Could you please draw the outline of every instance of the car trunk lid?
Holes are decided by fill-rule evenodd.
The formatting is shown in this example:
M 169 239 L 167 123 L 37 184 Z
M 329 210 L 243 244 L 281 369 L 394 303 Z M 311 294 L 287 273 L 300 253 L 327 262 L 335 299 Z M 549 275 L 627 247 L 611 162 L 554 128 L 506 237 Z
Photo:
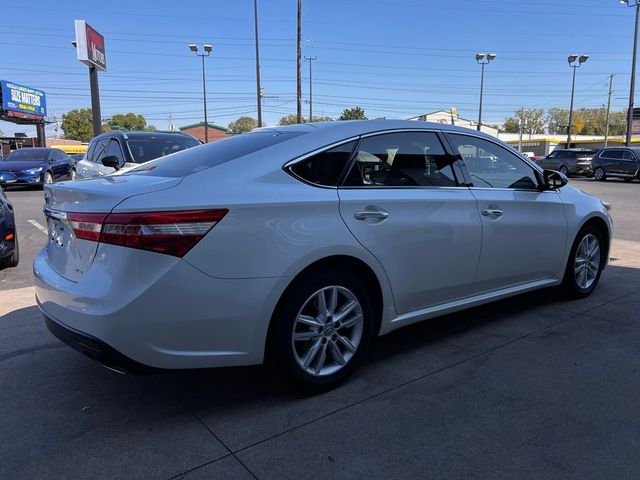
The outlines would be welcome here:
M 147 177 L 140 175 L 124 175 L 91 180 L 45 185 L 45 214 L 47 218 L 48 240 L 46 245 L 48 262 L 57 273 L 69 280 L 77 282 L 81 279 L 93 262 L 99 242 L 77 238 L 72 227 L 73 213 L 83 213 L 108 214 L 120 203 L 126 199 L 138 195 L 175 187 L 181 182 L 181 178 Z

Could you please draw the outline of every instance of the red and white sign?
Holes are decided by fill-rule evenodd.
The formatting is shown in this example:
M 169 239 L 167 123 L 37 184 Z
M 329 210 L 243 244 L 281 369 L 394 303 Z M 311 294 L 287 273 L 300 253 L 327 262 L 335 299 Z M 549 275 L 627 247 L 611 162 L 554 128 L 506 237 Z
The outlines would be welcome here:
M 94 66 L 101 71 L 106 71 L 106 56 L 104 36 L 99 33 L 83 20 L 75 20 L 76 42 L 77 59 L 90 66 Z

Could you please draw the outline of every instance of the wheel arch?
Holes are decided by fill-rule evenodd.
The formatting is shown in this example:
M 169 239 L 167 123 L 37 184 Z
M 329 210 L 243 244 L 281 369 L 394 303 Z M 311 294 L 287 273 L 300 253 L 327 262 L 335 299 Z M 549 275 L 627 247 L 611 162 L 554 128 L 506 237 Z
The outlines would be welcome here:
M 373 268 L 361 259 L 350 255 L 342 255 L 338 254 L 325 257 L 317 260 L 308 265 L 294 276 L 287 286 L 278 300 L 274 308 L 270 318 L 264 345 L 265 360 L 269 358 L 269 349 L 272 342 L 272 336 L 274 329 L 275 319 L 281 307 L 284 300 L 292 289 L 300 282 L 319 271 L 330 268 L 337 269 L 354 273 L 365 282 L 367 288 L 372 292 L 371 297 L 375 313 L 375 321 L 374 330 L 378 335 L 381 328 L 385 305 L 383 294 L 383 285 Z
M 605 258 L 608 258 L 610 249 L 611 238 L 611 234 L 609 226 L 605 220 L 598 216 L 594 216 L 587 219 L 579 228 L 578 232 L 589 226 L 594 226 L 600 231 L 603 236 L 605 251 Z

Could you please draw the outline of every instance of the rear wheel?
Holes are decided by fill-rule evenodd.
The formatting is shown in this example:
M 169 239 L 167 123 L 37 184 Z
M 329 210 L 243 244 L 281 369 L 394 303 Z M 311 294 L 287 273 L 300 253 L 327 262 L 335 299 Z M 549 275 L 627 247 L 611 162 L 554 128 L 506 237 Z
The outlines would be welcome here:
M 599 281 L 605 262 L 605 249 L 603 236 L 599 229 L 593 226 L 586 226 L 577 235 L 571 250 L 564 276 L 563 285 L 570 295 L 577 298 L 585 297 L 592 293 Z
M 333 388 L 350 376 L 364 357 L 374 335 L 374 308 L 363 283 L 354 275 L 348 272 L 332 270 L 305 277 L 288 290 L 274 315 L 269 347 L 278 367 L 293 383 L 302 388 L 319 391 Z
M 605 181 L 606 179 L 606 173 L 602 167 L 599 167 L 594 170 L 594 174 L 593 175 L 595 180 L 600 181 Z
M 15 247 L 13 252 L 10 256 L 0 259 L 0 270 L 7 268 L 16 267 L 19 262 L 19 247 L 18 240 L 17 231 L 14 232 L 15 238 Z

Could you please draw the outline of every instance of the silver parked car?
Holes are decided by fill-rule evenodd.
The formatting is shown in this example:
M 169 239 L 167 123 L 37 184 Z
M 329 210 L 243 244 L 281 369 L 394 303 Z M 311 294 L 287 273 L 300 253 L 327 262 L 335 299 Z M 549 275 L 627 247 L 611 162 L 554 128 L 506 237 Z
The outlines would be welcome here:
M 612 222 L 605 203 L 567 185 L 563 174 L 543 170 L 494 138 L 475 131 L 438 124 L 404 121 L 360 121 L 311 124 L 261 129 L 155 160 L 118 176 L 46 186 L 49 242 L 34 262 L 37 301 L 52 332 L 78 350 L 112 368 L 123 371 L 209 367 L 258 364 L 271 357 L 297 384 L 312 388 L 330 388 L 350 375 L 364 356 L 374 337 L 422 320 L 540 288 L 561 285 L 577 297 L 591 294 L 608 259 Z

